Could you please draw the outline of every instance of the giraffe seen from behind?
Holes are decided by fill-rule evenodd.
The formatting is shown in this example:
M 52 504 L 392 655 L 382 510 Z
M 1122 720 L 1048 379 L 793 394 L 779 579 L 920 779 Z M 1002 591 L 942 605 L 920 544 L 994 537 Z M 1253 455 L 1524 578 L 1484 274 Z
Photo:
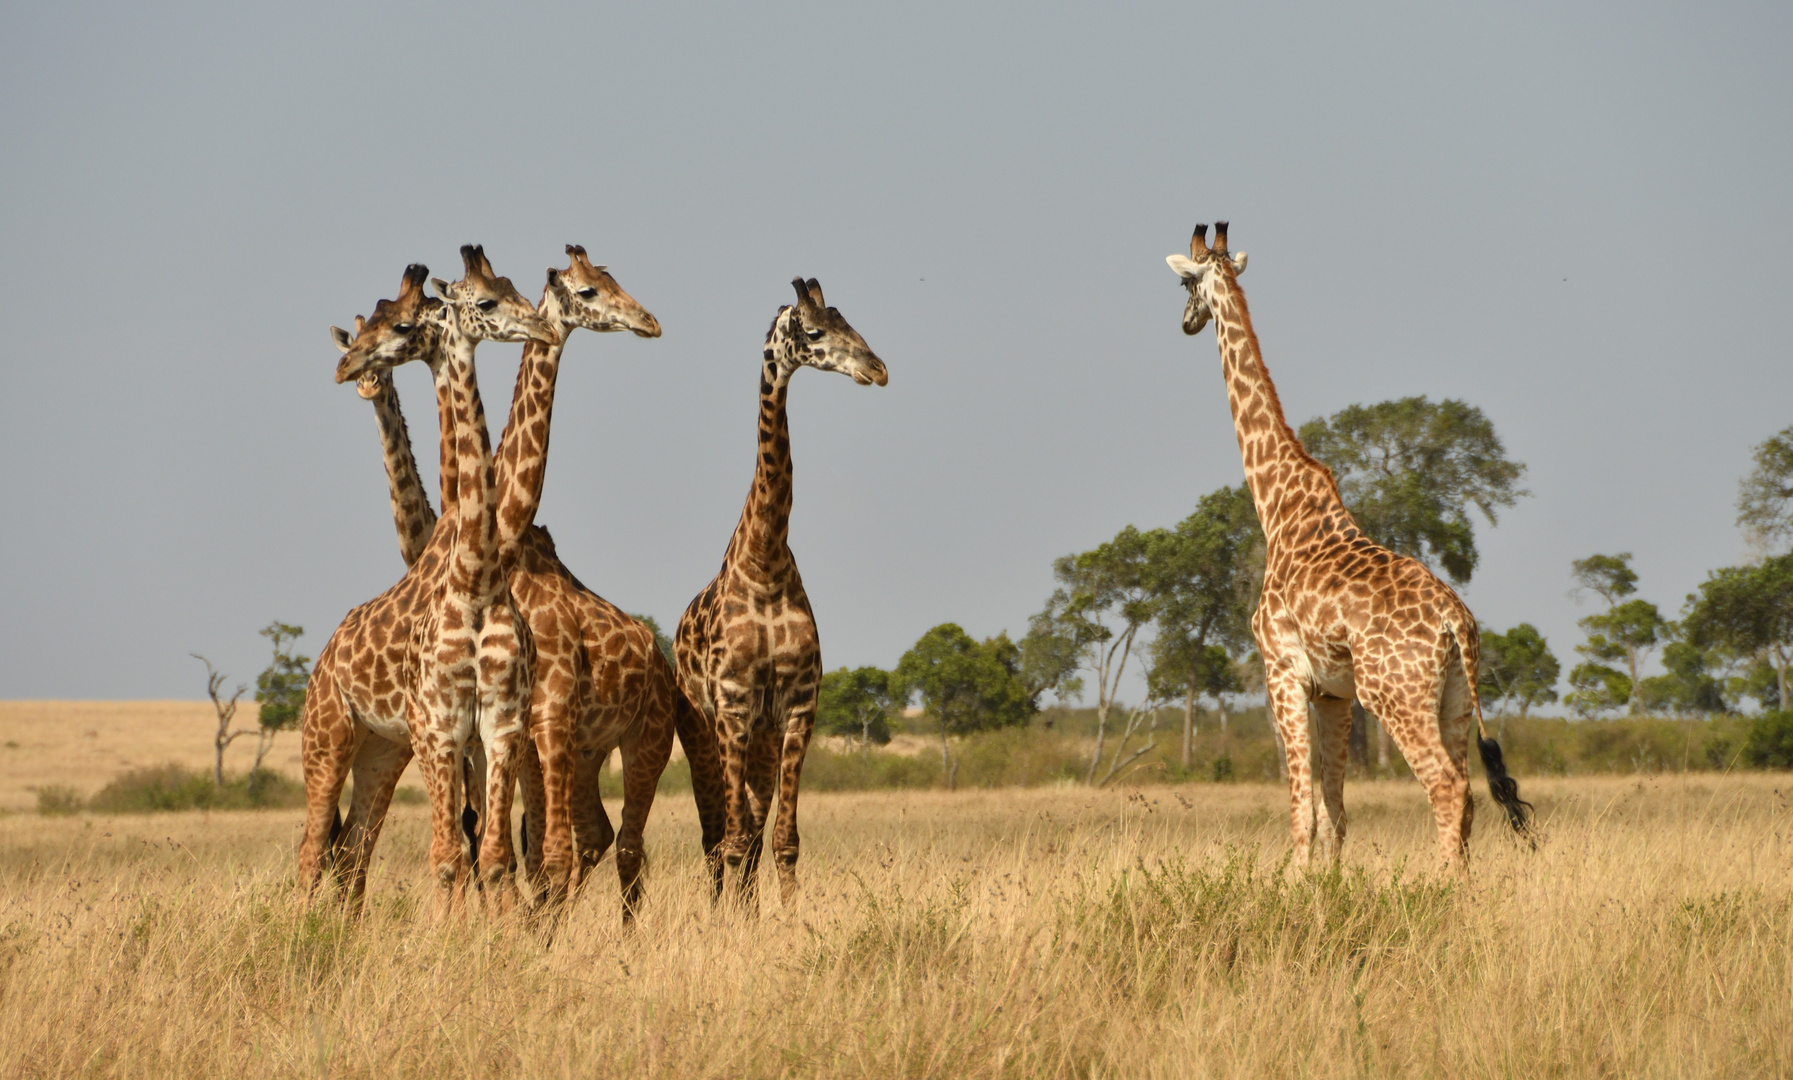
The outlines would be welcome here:
M 887 385 L 886 367 L 836 309 L 827 306 L 817 281 L 793 280 L 799 303 L 779 308 L 765 339 L 761 366 L 758 447 L 755 478 L 718 575 L 686 608 L 674 639 L 678 674 L 686 694 L 713 726 L 721 753 L 727 815 L 722 859 L 734 875 L 733 896 L 751 906 L 757 906 L 757 871 L 775 780 L 779 811 L 771 842 L 784 905 L 795 902 L 798 853 L 797 802 L 800 773 L 815 721 L 816 697 L 822 670 L 817 629 L 788 541 L 792 496 L 792 464 L 786 406 L 789 379 L 801 366 L 839 372 L 864 385 Z
M 1246 254 L 1227 250 L 1227 224 L 1222 222 L 1210 249 L 1205 225 L 1197 225 L 1187 257 L 1173 254 L 1167 260 L 1189 293 L 1182 328 L 1192 336 L 1213 320 L 1244 470 L 1266 541 L 1264 582 L 1251 627 L 1264 663 L 1267 701 L 1284 745 L 1289 779 L 1291 829 L 1297 862 L 1308 866 L 1316 838 L 1324 861 L 1337 861 L 1346 832 L 1343 786 L 1353 698 L 1378 717 L 1400 748 L 1431 802 L 1441 861 L 1454 864 L 1466 851 L 1474 812 L 1468 776 L 1468 739 L 1473 720 L 1493 796 L 1517 832 L 1527 833 L 1530 808 L 1504 770 L 1498 745 L 1485 734 L 1476 692 L 1480 643 L 1475 620 L 1456 593 L 1417 560 L 1391 552 L 1364 536 L 1343 504 L 1331 472 L 1307 453 L 1289 427 L 1264 362 L 1238 277 L 1246 267 Z M 1310 748 L 1309 702 L 1314 707 L 1318 754 Z M 1318 760 L 1321 800 L 1313 800 L 1313 758 Z

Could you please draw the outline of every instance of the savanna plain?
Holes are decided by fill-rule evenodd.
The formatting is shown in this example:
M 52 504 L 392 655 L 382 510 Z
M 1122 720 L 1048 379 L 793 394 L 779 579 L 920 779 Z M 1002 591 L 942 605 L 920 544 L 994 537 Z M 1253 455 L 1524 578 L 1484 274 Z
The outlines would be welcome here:
M 642 1077 L 1769 1076 L 1793 1074 L 1793 855 L 1787 774 L 1521 777 L 1540 814 L 1537 850 L 1513 841 L 1485 798 L 1467 873 L 1436 871 L 1425 802 L 1411 780 L 1360 780 L 1347 787 L 1351 833 L 1340 869 L 1310 874 L 1290 869 L 1282 788 L 1258 782 L 805 794 L 801 900 L 787 910 L 770 887 L 758 916 L 708 902 L 689 795 L 663 793 L 648 828 L 649 887 L 639 923 L 623 927 L 611 859 L 600 865 L 551 942 L 526 921 L 480 913 L 440 928 L 427 917 L 424 808 L 396 806 L 359 921 L 305 901 L 294 887 L 298 810 L 0 816 L 0 1076 Z M 7 765 L 19 776 L 55 774 L 21 759 Z M 28 732 L 8 754 L 31 753 Z

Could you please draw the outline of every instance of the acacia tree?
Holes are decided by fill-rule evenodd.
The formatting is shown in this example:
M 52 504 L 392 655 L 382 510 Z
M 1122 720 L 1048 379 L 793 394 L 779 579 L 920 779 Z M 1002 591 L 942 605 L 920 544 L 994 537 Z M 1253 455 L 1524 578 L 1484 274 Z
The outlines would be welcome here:
M 1673 624 L 1663 617 L 1655 604 L 1641 599 L 1624 600 L 1635 593 L 1638 576 L 1629 565 L 1633 555 L 1628 552 L 1612 556 L 1598 554 L 1572 562 L 1572 572 L 1578 584 L 1576 592 L 1593 591 L 1608 604 L 1607 610 L 1579 620 L 1588 638 L 1576 651 L 1589 659 L 1571 671 L 1569 703 L 1584 715 L 1624 705 L 1633 716 L 1642 709 L 1640 669 L 1651 651 L 1673 634 Z M 1623 670 L 1610 666 L 1621 661 L 1625 666 Z
M 1165 530 L 1142 533 L 1130 524 L 1109 541 L 1085 553 L 1063 556 L 1054 562 L 1054 575 L 1060 583 L 1043 610 L 1030 621 L 1033 628 L 1070 644 L 1081 667 L 1095 676 L 1097 723 L 1095 747 L 1084 782 L 1094 784 L 1096 770 L 1104 753 L 1106 733 L 1118 688 L 1141 631 L 1152 623 L 1159 606 L 1151 557 L 1152 546 L 1165 542 Z
M 1793 541 L 1793 426 L 1758 444 L 1753 454 L 1754 468 L 1740 483 L 1738 524 L 1752 541 L 1763 550 L 1769 550 Z
M 956 624 L 944 623 L 928 631 L 900 658 L 887 683 L 892 702 L 899 705 L 919 695 L 925 714 L 937 722 L 941 738 L 943 772 L 949 789 L 953 788 L 956 771 L 950 752 L 949 736 L 990 728 L 1025 723 L 1035 709 L 1018 675 L 1019 650 L 1003 635 L 979 643 Z
M 1159 697 L 1183 699 L 1181 761 L 1185 770 L 1191 766 L 1197 698 L 1211 695 L 1224 718 L 1224 695 L 1243 691 L 1234 669 L 1234 661 L 1251 650 L 1250 616 L 1262 578 L 1263 537 L 1248 488 L 1244 485 L 1219 489 L 1202 498 L 1194 512 L 1169 533 L 1160 533 L 1148 552 L 1151 587 L 1157 598 L 1156 635 L 1151 645 L 1148 683 Z
M 1789 665 L 1793 660 L 1793 553 L 1768 559 L 1756 566 L 1726 568 L 1712 572 L 1692 599 L 1684 623 L 1689 641 L 1698 646 L 1726 648 L 1737 655 L 1765 660 L 1774 670 L 1778 705 L 1784 709 L 1789 699 Z
M 308 682 L 312 658 L 286 650 L 304 634 L 304 628 L 275 620 L 258 632 L 272 641 L 272 662 L 257 678 L 256 700 L 260 706 L 258 713 L 259 728 L 256 755 L 251 770 L 252 775 L 259 772 L 276 736 L 280 731 L 296 728 L 300 723 Z
M 1302 426 L 1298 435 L 1307 451 L 1334 471 L 1342 499 L 1365 534 L 1382 545 L 1444 572 L 1456 586 L 1468 583 L 1479 559 L 1470 510 L 1472 506 L 1496 526 L 1498 509 L 1512 506 L 1529 492 L 1518 486 L 1527 466 L 1509 459 L 1493 426 L 1480 409 L 1451 398 L 1435 403 L 1422 396 L 1344 408 L 1327 419 L 1315 418 Z
M 1520 623 L 1503 634 L 1484 627 L 1481 634 L 1481 661 L 1478 680 L 1482 694 L 1501 707 L 1510 702 L 1518 706 L 1520 718 L 1526 717 L 1532 706 L 1557 701 L 1559 696 L 1554 688 L 1560 675 L 1560 663 L 1551 650 L 1545 638 L 1531 623 Z

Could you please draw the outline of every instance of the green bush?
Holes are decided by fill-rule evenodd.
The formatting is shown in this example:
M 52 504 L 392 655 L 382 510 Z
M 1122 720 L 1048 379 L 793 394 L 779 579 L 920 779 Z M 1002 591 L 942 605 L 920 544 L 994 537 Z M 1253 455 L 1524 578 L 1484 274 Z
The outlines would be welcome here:
M 1767 711 L 1752 720 L 1743 749 L 1743 757 L 1748 764 L 1758 768 L 1793 769 L 1793 710 Z
M 210 775 L 176 764 L 133 769 L 117 776 L 88 801 L 88 809 L 100 813 L 139 813 L 201 809 L 297 808 L 304 805 L 303 785 L 282 774 L 263 769 L 245 776 L 229 777 L 220 789 Z
M 40 814 L 48 816 L 66 816 L 75 814 L 83 808 L 84 801 L 76 790 L 66 785 L 48 785 L 37 790 L 37 809 Z

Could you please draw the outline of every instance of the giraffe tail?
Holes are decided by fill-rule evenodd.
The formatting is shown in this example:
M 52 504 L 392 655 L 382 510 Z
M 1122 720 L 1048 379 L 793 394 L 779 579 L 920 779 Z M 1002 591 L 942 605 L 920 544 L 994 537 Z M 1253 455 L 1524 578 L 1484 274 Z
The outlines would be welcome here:
M 1469 695 L 1476 716 L 1478 749 L 1492 797 L 1505 813 L 1510 827 L 1535 850 L 1536 840 L 1532 833 L 1533 805 L 1520 797 L 1517 782 L 1508 774 L 1500 744 L 1488 735 L 1479 703 L 1477 660 L 1472 658 L 1465 644 L 1471 633 L 1454 618 L 1450 621 L 1450 628 L 1456 641 Z

